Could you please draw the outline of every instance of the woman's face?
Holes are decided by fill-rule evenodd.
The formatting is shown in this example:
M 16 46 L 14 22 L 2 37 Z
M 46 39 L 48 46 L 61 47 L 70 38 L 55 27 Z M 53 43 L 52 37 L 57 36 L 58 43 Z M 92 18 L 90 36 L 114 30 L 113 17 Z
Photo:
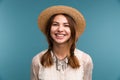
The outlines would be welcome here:
M 70 40 L 71 34 L 71 33 L 68 21 L 64 15 L 59 15 L 55 16 L 55 18 L 53 20 L 53 22 L 51 26 L 50 33 L 51 36 L 55 43 L 60 44 L 62 44 L 68 42 L 69 38 Z

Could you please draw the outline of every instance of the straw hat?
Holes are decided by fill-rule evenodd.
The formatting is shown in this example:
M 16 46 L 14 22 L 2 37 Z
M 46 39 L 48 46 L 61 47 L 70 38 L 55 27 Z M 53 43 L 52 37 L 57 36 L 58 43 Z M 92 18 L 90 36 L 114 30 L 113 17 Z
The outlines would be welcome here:
M 45 34 L 46 34 L 45 31 L 45 26 L 48 20 L 52 15 L 62 13 L 66 14 L 70 16 L 75 20 L 76 24 L 76 33 L 78 38 L 83 32 L 85 28 L 86 24 L 85 20 L 83 16 L 79 11 L 74 8 L 67 6 L 59 5 L 57 6 L 53 6 L 48 8 L 41 12 L 38 18 L 38 25 L 41 31 Z

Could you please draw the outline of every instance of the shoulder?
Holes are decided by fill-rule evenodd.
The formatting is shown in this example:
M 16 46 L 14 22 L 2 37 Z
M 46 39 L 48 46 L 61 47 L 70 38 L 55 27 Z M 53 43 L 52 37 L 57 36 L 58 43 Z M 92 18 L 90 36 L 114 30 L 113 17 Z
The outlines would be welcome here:
M 87 63 L 88 64 L 94 65 L 93 64 L 92 59 L 90 55 L 78 49 L 75 49 L 75 55 L 79 57 L 80 57 L 80 58 L 86 66 Z
M 78 49 L 75 49 L 75 54 L 76 56 L 80 56 L 86 59 L 87 59 L 91 58 L 90 55 Z
M 40 60 L 42 56 L 47 50 L 44 50 L 40 52 L 33 57 L 32 62 L 33 65 L 40 65 Z

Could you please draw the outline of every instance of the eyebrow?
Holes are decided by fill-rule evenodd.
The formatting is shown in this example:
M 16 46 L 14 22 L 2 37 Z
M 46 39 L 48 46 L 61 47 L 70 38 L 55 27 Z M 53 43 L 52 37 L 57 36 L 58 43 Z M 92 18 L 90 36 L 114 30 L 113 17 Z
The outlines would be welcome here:
M 54 23 L 58 23 L 60 22 L 54 21 L 52 22 Z M 62 23 L 65 24 L 70 24 L 68 22 L 64 22 L 66 23 Z

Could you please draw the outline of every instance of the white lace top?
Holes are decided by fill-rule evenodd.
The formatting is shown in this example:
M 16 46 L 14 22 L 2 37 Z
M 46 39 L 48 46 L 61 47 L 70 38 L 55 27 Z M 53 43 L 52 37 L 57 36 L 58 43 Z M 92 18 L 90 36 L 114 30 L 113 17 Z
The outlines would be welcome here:
M 92 74 L 93 64 L 90 56 L 87 54 L 77 49 L 75 49 L 75 57 L 76 55 L 80 62 L 81 67 L 80 65 L 80 68 L 76 69 L 73 69 L 69 66 L 68 65 L 65 69 L 57 70 L 56 67 L 56 62 L 54 62 L 54 65 L 48 68 L 44 68 L 41 64 L 40 61 L 40 57 L 44 54 L 46 50 L 44 51 L 43 51 L 35 56 L 32 61 L 31 80 L 92 80 Z M 53 55 L 53 59 L 55 60 L 54 57 Z

